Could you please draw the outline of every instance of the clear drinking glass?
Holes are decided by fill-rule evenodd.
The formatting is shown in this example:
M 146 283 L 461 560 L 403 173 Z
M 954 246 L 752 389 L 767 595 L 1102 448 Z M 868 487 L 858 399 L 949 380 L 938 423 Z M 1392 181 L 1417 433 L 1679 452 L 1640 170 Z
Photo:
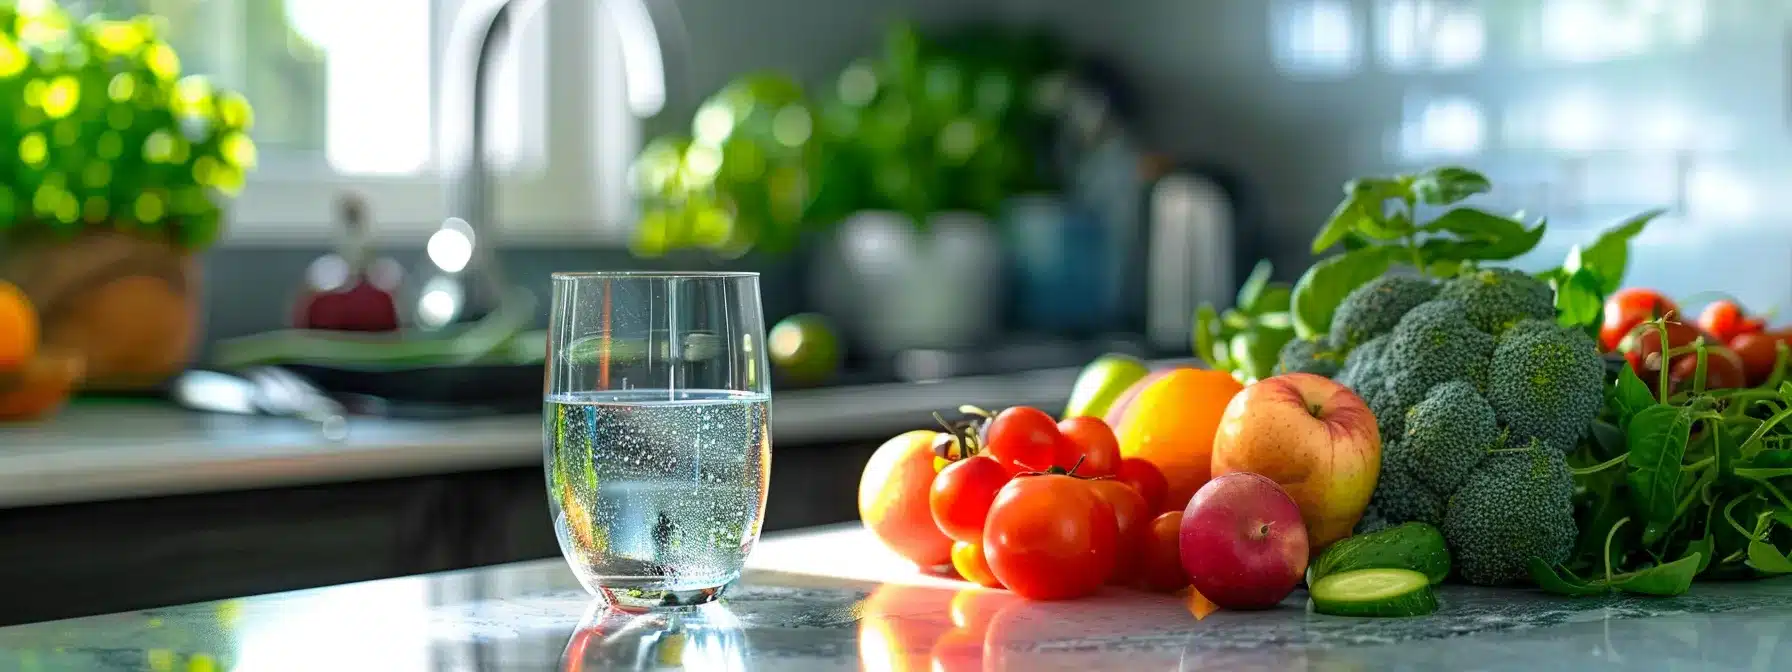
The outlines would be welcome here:
M 714 600 L 739 574 L 760 533 L 770 466 L 770 401 L 764 325 L 756 273 L 597 272 L 555 274 L 543 416 L 545 469 L 554 521 L 563 553 L 585 589 L 623 607 L 690 605 Z

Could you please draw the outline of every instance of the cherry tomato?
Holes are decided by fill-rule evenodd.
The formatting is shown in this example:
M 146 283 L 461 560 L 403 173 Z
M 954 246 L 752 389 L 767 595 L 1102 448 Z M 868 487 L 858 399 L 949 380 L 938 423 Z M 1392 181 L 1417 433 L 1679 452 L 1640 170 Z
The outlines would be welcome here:
M 1124 583 L 1132 576 L 1138 563 L 1140 551 L 1144 544 L 1149 524 L 1156 513 L 1148 508 L 1144 499 L 1136 490 L 1122 482 L 1108 478 L 1089 481 L 1090 486 L 1114 512 L 1118 534 L 1116 542 L 1116 559 L 1114 575 L 1109 578 L 1111 582 Z
M 1134 488 L 1146 502 L 1148 511 L 1157 512 L 1168 510 L 1182 511 L 1185 506 L 1164 502 L 1168 488 L 1167 480 L 1158 467 L 1150 461 L 1140 458 L 1126 458 L 1121 461 L 1116 474 L 1116 479 Z
M 1013 477 L 996 459 L 983 455 L 975 455 L 950 463 L 938 473 L 930 488 L 929 503 L 933 519 L 939 530 L 957 542 L 980 543 L 985 519 L 998 491 Z
M 1601 345 L 1608 351 L 1616 350 L 1624 338 L 1640 323 L 1678 311 L 1677 306 L 1663 295 L 1652 290 L 1637 288 L 1624 288 L 1608 298 L 1604 307 L 1604 320 L 1600 332 Z
M 1117 556 L 1118 525 L 1113 510 L 1088 482 L 1066 475 L 1045 474 L 1017 477 L 1004 487 L 991 507 L 984 531 L 983 545 L 986 558 L 995 577 L 1012 592 L 1025 598 L 1040 600 L 1070 599 L 1095 593 L 1112 576 Z
M 1073 453 L 1060 459 L 1060 466 L 1075 468 L 1074 475 L 1094 478 L 1114 475 L 1121 460 L 1118 441 L 1114 432 L 1104 421 L 1098 418 L 1084 416 L 1069 418 L 1058 423 L 1058 428 L 1073 447 Z
M 1140 588 L 1148 591 L 1166 593 L 1175 592 L 1190 585 L 1190 579 L 1180 560 L 1180 529 L 1184 513 L 1180 511 L 1171 511 L 1160 514 L 1150 522 L 1141 552 L 1136 584 Z
M 953 566 L 961 578 L 976 584 L 993 588 L 1003 587 L 991 571 L 981 545 L 977 543 L 968 543 L 960 541 L 954 544 L 951 553 Z
M 996 415 L 988 427 L 985 450 L 1012 473 L 1046 470 L 1073 451 L 1068 439 L 1061 432 L 1052 416 L 1032 407 L 1010 407 Z
M 1635 372 L 1647 382 L 1660 371 L 1661 335 L 1656 329 L 1639 324 L 1624 338 L 1619 347 Z M 1691 344 L 1702 336 L 1708 344 L 1717 342 L 1697 328 L 1683 323 L 1667 322 L 1664 324 L 1670 348 L 1678 348 Z
M 1758 332 L 1740 334 L 1731 344 L 1731 348 L 1740 359 L 1748 385 L 1757 387 L 1770 378 L 1778 357 L 1777 347 L 1779 342 L 1772 334 Z
M 1707 348 L 1705 390 L 1740 388 L 1748 384 L 1743 362 L 1736 352 L 1720 345 Z M 1674 393 L 1691 390 L 1696 374 L 1698 354 L 1691 353 L 1675 358 L 1670 372 L 1670 386 Z
M 1698 323 L 1699 327 L 1723 343 L 1727 343 L 1742 334 L 1761 330 L 1764 326 L 1759 319 L 1750 318 L 1739 304 L 1730 300 L 1720 300 L 1707 305 L 1699 316 Z

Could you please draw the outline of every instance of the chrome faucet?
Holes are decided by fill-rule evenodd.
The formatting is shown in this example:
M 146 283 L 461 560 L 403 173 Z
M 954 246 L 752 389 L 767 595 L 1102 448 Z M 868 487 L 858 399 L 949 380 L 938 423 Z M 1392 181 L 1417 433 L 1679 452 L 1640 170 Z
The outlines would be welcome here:
M 496 255 L 497 243 L 491 169 L 486 148 L 486 130 L 491 115 L 488 97 L 494 77 L 498 50 L 515 36 L 519 19 L 535 11 L 545 0 L 491 0 L 484 3 L 469 3 L 450 39 L 447 63 L 470 67 L 471 82 L 464 157 L 457 163 L 449 183 L 449 217 L 436 235 L 465 239 L 467 256 L 449 255 L 447 264 L 431 250 L 427 262 L 434 277 L 424 284 L 416 308 L 421 325 L 428 327 L 475 320 L 495 310 L 507 291 L 506 280 Z

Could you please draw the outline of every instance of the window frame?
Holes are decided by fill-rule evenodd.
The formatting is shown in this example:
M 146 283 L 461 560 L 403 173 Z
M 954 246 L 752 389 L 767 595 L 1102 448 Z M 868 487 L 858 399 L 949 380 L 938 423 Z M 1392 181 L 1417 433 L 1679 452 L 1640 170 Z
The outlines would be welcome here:
M 501 241 L 534 244 L 573 242 L 601 245 L 624 244 L 632 207 L 626 187 L 626 166 L 639 146 L 639 120 L 627 109 L 621 60 L 608 13 L 587 0 L 546 0 L 520 23 L 508 49 L 533 39 L 545 40 L 545 49 L 516 49 L 520 69 L 537 68 L 546 76 L 520 79 L 525 156 L 513 170 L 494 171 L 492 182 L 493 228 L 489 233 Z M 313 245 L 338 237 L 336 202 L 345 191 L 357 194 L 366 202 L 375 240 L 420 245 L 449 215 L 449 187 L 454 167 L 448 162 L 465 143 L 443 120 L 453 113 L 454 93 L 467 94 L 448 85 L 446 44 L 463 12 L 494 0 L 430 0 L 436 3 L 431 20 L 433 149 L 431 163 L 415 175 L 347 175 L 329 166 L 322 151 L 263 149 L 261 165 L 248 175 L 242 193 L 224 204 L 226 228 L 219 243 L 221 247 Z

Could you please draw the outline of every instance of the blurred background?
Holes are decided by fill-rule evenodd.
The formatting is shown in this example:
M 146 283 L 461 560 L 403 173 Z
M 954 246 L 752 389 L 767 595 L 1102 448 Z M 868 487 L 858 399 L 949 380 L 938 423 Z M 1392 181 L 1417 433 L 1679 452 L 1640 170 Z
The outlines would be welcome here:
M 1548 267 L 1600 227 L 1649 207 L 1669 214 L 1633 244 L 1630 282 L 1676 294 L 1719 289 L 1764 312 L 1792 299 L 1792 199 L 1774 196 L 1788 177 L 1788 4 L 1766 0 L 958 0 L 755 0 L 0 0 L 0 132 L 0 277 L 15 288 L 0 305 L 1 414 L 0 527 L 0 572 L 31 586 L 0 613 L 7 623 L 556 555 L 540 480 L 539 396 L 549 273 L 568 270 L 726 269 L 762 272 L 777 401 L 770 529 L 851 519 L 858 467 L 885 434 L 925 424 L 941 403 L 1061 404 L 1078 367 L 1104 351 L 1162 360 L 1189 357 L 1195 307 L 1228 304 L 1261 259 L 1285 282 L 1310 264 L 1309 243 L 1352 177 L 1472 165 L 1496 185 L 1479 204 L 1550 218 L 1535 264 Z

